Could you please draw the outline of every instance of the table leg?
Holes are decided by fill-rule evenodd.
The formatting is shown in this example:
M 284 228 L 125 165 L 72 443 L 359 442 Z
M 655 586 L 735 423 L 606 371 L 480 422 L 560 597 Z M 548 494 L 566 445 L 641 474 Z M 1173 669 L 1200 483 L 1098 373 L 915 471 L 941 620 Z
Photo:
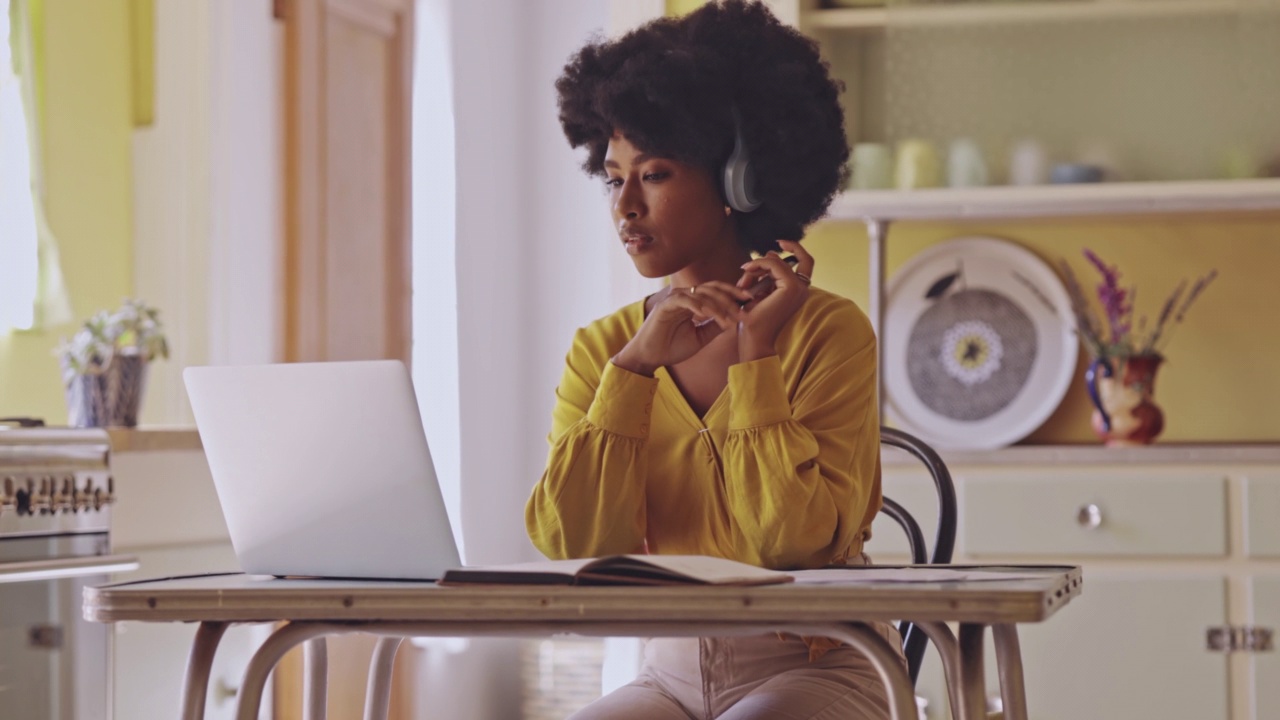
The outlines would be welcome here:
M 997 666 L 1000 680 L 1004 717 L 1008 720 L 1027 720 L 1028 715 L 1020 647 L 1016 626 L 1012 624 L 998 624 L 993 626 Z
M 967 720 L 967 715 L 962 684 L 960 654 L 957 640 L 949 626 L 941 622 L 918 622 L 914 624 L 923 631 L 936 648 L 942 661 L 945 682 L 952 717 L 958 720 Z
M 325 720 L 327 713 L 327 646 L 325 637 L 317 637 L 306 642 L 304 646 L 303 703 L 303 719 L 308 720 Z
M 881 636 L 865 624 L 848 624 L 824 625 L 809 627 L 791 627 L 783 630 L 790 633 L 828 637 L 842 641 L 864 654 L 870 661 L 885 685 L 887 698 L 890 702 L 890 720 L 915 720 L 918 716 L 913 687 L 898 651 Z
M 382 637 L 377 643 L 370 666 L 365 707 L 365 720 L 387 720 L 389 710 L 392 679 L 392 671 L 395 657 L 404 637 Z
M 274 631 L 255 653 L 248 664 L 242 684 L 236 719 L 241 720 L 257 720 L 266 681 L 270 673 L 284 655 L 296 645 L 325 635 L 351 631 L 340 626 L 312 623 L 289 623 Z
M 985 626 L 980 624 L 962 623 L 960 627 L 959 644 L 962 698 L 967 717 L 976 719 L 985 717 L 985 684 L 983 659 Z
M 228 625 L 222 622 L 202 622 L 198 628 L 189 655 L 182 695 L 181 716 L 184 720 L 203 720 L 210 673 L 213 659 L 218 645 Z

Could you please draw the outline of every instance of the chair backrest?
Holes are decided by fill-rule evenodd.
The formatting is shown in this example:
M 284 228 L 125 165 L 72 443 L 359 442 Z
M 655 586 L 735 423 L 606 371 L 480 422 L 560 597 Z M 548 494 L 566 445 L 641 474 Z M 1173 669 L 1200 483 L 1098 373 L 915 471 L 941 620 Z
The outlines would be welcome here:
M 918 459 L 925 465 L 935 485 L 938 503 L 938 523 L 932 553 L 928 552 L 924 536 L 918 523 L 905 508 L 888 497 L 884 498 L 883 512 L 897 522 L 907 535 L 913 564 L 949 564 L 954 550 L 958 513 L 955 489 L 949 470 L 936 451 L 918 438 L 897 429 L 881 427 L 881 444 L 902 449 Z M 912 683 L 916 682 L 922 662 L 927 639 L 923 632 L 910 623 L 903 622 L 899 629 L 903 638 L 903 649 Z

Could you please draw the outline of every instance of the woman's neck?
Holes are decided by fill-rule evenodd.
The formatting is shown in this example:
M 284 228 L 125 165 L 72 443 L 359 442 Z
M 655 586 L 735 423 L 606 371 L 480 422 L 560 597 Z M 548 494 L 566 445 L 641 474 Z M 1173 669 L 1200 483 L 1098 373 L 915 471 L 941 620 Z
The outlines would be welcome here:
M 712 281 L 720 281 L 735 284 L 742 276 L 741 266 L 750 260 L 750 253 L 737 242 L 733 241 L 722 246 L 724 250 L 702 258 L 670 276 L 670 286 L 678 288 L 686 288 Z

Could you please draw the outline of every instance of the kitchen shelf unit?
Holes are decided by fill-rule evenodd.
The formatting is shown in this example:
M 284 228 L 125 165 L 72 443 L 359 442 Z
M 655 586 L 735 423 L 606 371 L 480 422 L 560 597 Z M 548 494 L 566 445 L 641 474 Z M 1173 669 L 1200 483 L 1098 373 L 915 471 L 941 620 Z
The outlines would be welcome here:
M 983 25 L 1027 23 L 1082 22 L 1126 19 L 1219 17 L 1239 13 L 1242 8 L 1251 9 L 1251 5 L 1227 0 L 1052 0 L 1045 2 L 1008 2 L 997 4 L 955 3 L 893 8 L 882 6 L 821 8 L 805 12 L 801 27 L 807 31 L 877 32 L 886 29 L 892 12 L 895 22 L 907 25 Z
M 825 222 L 865 222 L 869 238 L 869 304 L 867 311 L 878 334 L 883 332 L 887 290 L 886 243 L 892 225 L 904 221 L 943 221 L 1260 212 L 1280 212 L 1280 178 L 1222 180 L 1205 177 L 1223 173 L 1218 162 L 1236 136 L 1264 142 L 1254 147 L 1259 168 L 1280 151 L 1280 134 L 1238 120 L 1254 108 L 1280 128 L 1280 102 L 1245 97 L 1249 91 L 1273 86 L 1271 38 L 1280 48 L 1280 0 L 1027 0 L 942 2 L 910 1 L 858 7 L 828 7 L 820 0 L 771 0 L 772 12 L 818 42 L 836 77 L 844 81 L 850 143 L 872 141 L 889 143 L 915 136 L 933 140 L 939 148 L 952 137 L 971 136 L 984 146 L 994 184 L 986 187 L 846 191 L 835 198 Z M 1000 155 L 1016 137 L 1038 136 L 1057 161 L 1077 161 L 1081 140 L 1105 138 L 1131 156 L 1120 160 L 1117 176 L 1128 181 L 1070 185 L 1002 186 Z M 1180 93 L 1200 107 L 1221 107 L 1232 119 L 1214 127 L 1175 111 Z M 1080 109 L 1091 103 L 1107 108 L 1099 113 Z M 1243 78 L 1242 90 L 1222 89 Z
M 1129 216 L 1201 213 L 1280 212 L 1280 179 L 1107 183 L 1021 187 L 941 188 L 912 190 L 850 191 L 840 194 L 832 204 L 825 222 L 865 222 L 870 240 L 869 315 L 878 334 L 883 326 L 886 295 L 886 242 L 891 224 L 897 221 L 948 221 L 1095 216 Z

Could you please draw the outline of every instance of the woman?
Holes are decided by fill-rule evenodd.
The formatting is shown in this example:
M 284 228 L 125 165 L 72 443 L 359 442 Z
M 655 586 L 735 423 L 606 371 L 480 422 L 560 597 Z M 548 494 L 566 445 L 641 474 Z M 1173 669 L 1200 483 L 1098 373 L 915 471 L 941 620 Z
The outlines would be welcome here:
M 761 4 L 726 0 L 679 19 L 660 19 L 613 41 L 590 42 L 571 59 L 558 83 L 561 123 L 571 146 L 588 148 L 585 171 L 604 180 L 620 242 L 644 277 L 668 277 L 667 288 L 577 331 L 557 393 L 547 466 L 526 507 L 527 528 L 535 545 L 551 559 L 628 553 L 703 554 L 784 570 L 863 561 L 862 546 L 881 504 L 875 339 L 866 317 L 852 302 L 808 285 L 815 261 L 796 241 L 826 209 L 840 184 L 848 155 L 838 91 L 813 43 L 781 24 Z M 761 638 L 649 639 L 640 678 L 579 712 L 574 718 L 875 718 L 888 716 L 884 690 L 870 663 L 854 650 L 829 640 L 771 634 Z M 901 642 L 891 625 L 877 628 L 895 648 Z M 795 254 L 794 271 L 776 251 Z M 744 153 L 752 169 L 742 176 Z

